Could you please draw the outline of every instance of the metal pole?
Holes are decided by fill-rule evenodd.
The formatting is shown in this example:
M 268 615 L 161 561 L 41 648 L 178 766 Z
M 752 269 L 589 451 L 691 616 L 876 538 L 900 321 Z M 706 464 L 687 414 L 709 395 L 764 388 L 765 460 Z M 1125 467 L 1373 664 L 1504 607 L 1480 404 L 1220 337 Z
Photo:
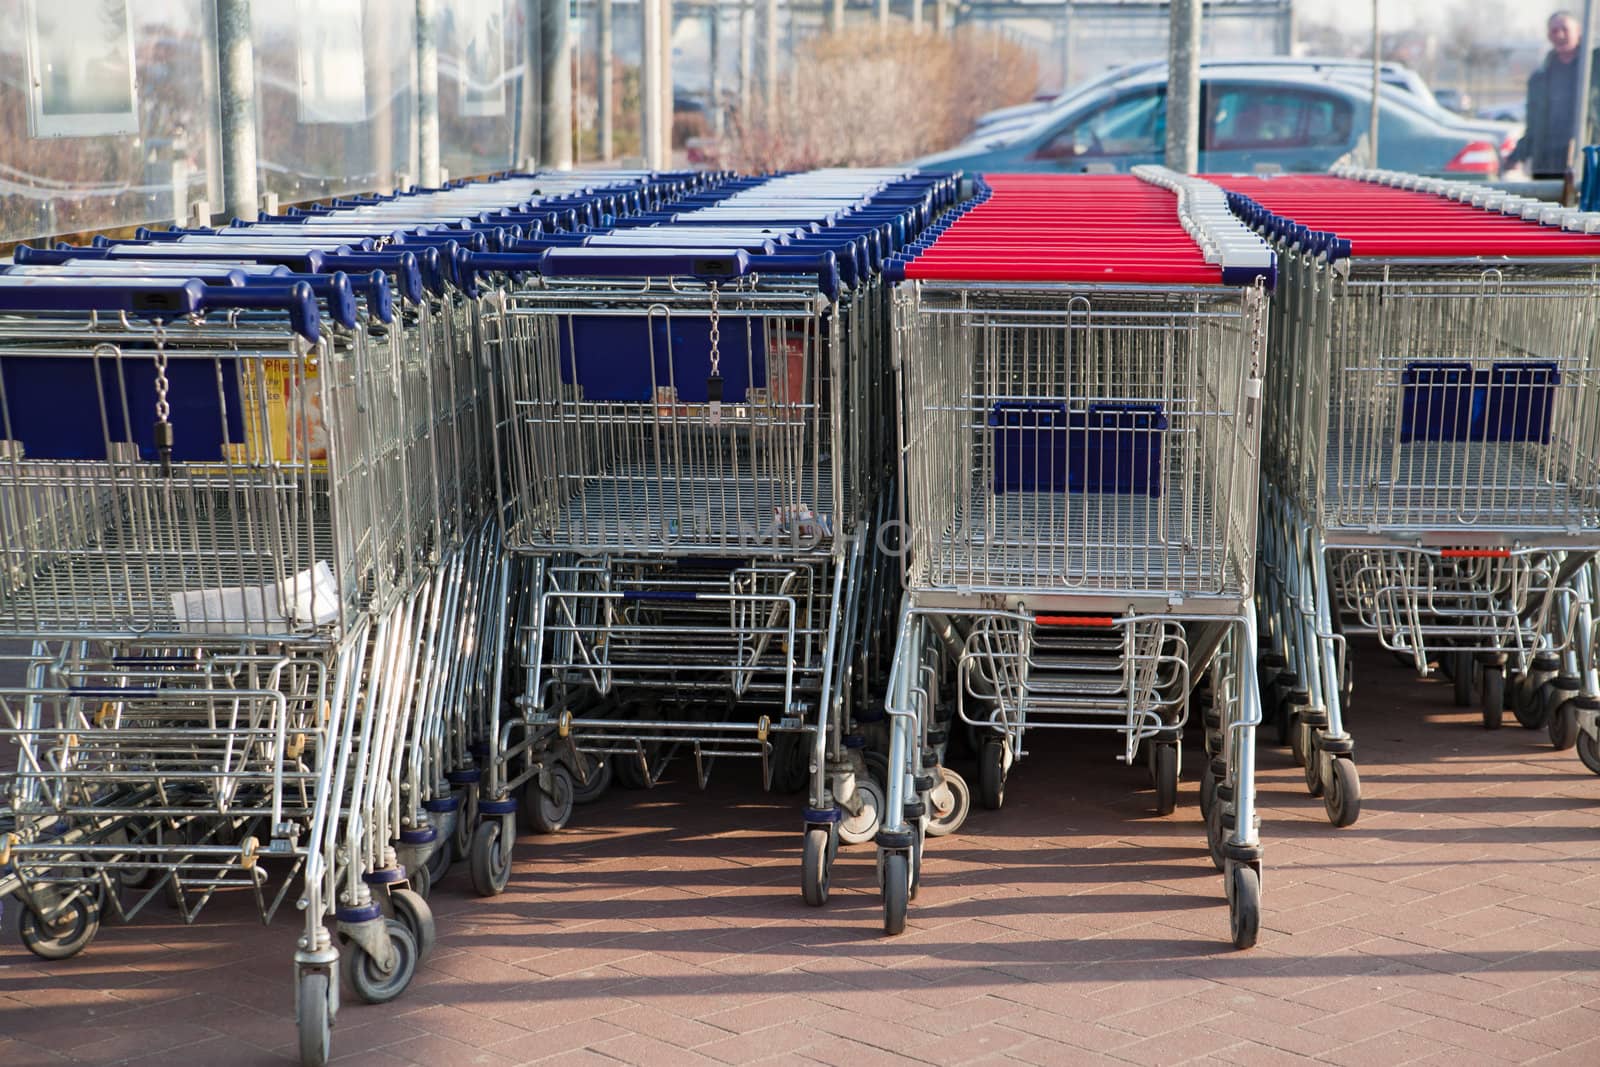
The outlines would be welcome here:
M 880 35 L 887 35 L 890 18 L 890 9 L 889 0 L 876 0 L 876 13 L 877 25 Z
M 1170 0 L 1169 57 L 1165 164 L 1169 169 L 1188 174 L 1198 171 L 1200 99 L 1200 79 L 1199 62 L 1203 0 Z
M 831 34 L 838 34 L 842 32 L 845 18 L 845 0 L 832 0 L 827 12 L 827 32 Z
M 416 0 L 417 71 L 417 115 L 419 154 L 419 183 L 425 187 L 436 187 L 441 183 L 438 96 L 438 57 L 435 18 L 436 14 L 436 0 Z
M 1587 143 L 1590 105 L 1590 85 L 1593 74 L 1593 52 L 1596 29 L 1596 5 L 1593 0 L 1586 0 L 1583 15 L 1583 34 L 1579 45 L 1578 96 L 1575 112 L 1575 141 L 1576 151 L 1569 152 L 1568 171 L 1574 171 L 1581 179 L 1582 163 L 1582 147 Z
M 528 170 L 537 169 L 541 143 L 541 121 L 542 77 L 538 71 L 542 58 L 540 0 L 519 0 L 518 4 L 522 19 L 523 39 L 522 43 L 523 69 L 519 98 L 518 165 Z
M 1371 102 L 1369 126 L 1370 158 L 1370 167 L 1378 168 L 1380 103 L 1381 93 L 1381 40 L 1379 7 L 1381 0 L 1372 0 L 1372 45 Z
M 643 0 L 640 5 L 642 22 L 641 34 L 640 90 L 641 112 L 641 147 L 646 169 L 666 170 L 665 159 L 661 144 L 661 73 L 660 68 L 661 6 L 653 0 Z
M 568 0 L 544 0 L 540 3 L 542 63 L 541 154 L 542 165 L 568 171 L 572 166 L 572 74 L 570 24 Z
M 748 123 L 751 113 L 754 84 L 753 58 L 754 46 L 754 24 L 755 20 L 753 0 L 740 0 L 738 57 L 739 61 L 738 108 L 741 123 Z
M 221 132 L 224 187 L 224 210 L 229 216 L 254 221 L 258 212 L 258 171 L 253 49 L 249 0 L 216 0 L 219 91 L 221 99 Z
M 911 10 L 911 20 L 912 30 L 914 34 L 921 34 L 923 27 L 923 13 L 922 8 L 923 0 L 910 0 Z
M 1064 0 L 1061 23 L 1062 43 L 1062 77 L 1061 84 L 1062 92 L 1066 91 L 1071 84 L 1071 78 L 1073 51 L 1073 18 L 1072 14 L 1073 0 Z
M 707 6 L 709 15 L 708 34 L 709 66 L 709 101 L 711 132 L 718 137 L 723 131 L 723 91 L 721 73 L 721 0 L 710 0 Z
M 661 134 L 664 156 L 663 168 L 670 168 L 672 164 L 673 148 L 672 134 L 674 122 L 675 100 L 672 54 L 673 49 L 674 19 L 673 0 L 659 0 L 662 9 L 661 18 L 662 31 L 661 44 L 661 72 L 662 90 L 661 118 L 663 129 Z
M 947 30 L 947 9 L 945 0 L 933 0 L 933 32 L 938 35 L 944 35 Z
M 612 0 L 599 0 L 597 25 L 598 51 L 597 102 L 599 113 L 599 157 L 604 161 L 612 161 L 614 154 L 613 121 L 613 89 L 614 69 L 612 7 Z

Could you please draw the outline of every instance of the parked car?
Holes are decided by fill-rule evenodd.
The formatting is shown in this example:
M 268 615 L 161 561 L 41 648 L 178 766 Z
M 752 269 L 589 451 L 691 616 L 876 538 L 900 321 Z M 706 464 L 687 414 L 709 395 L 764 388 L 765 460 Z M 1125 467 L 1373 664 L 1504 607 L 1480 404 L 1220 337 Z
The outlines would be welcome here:
M 1266 167 L 1299 172 L 1322 172 L 1365 143 L 1371 104 L 1370 88 L 1323 71 L 1309 73 L 1270 68 L 1255 70 L 1207 67 L 1202 69 L 1200 170 L 1244 173 Z M 968 170 L 1073 172 L 1119 170 L 1162 160 L 1165 136 L 1166 82 L 1164 69 L 1123 80 L 1077 98 L 1064 112 L 1052 111 L 1001 144 L 968 144 L 918 160 L 917 165 Z M 1391 92 L 1380 93 L 1380 166 L 1430 175 L 1491 178 L 1500 174 L 1499 144 L 1470 131 L 1438 123 Z

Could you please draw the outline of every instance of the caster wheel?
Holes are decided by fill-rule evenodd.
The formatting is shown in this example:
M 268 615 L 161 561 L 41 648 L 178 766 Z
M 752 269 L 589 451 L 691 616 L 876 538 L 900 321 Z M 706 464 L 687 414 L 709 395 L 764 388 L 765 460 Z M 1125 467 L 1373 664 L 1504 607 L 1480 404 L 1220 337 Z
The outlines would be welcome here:
M 1219 872 L 1224 871 L 1226 866 L 1226 857 L 1222 848 L 1226 833 L 1225 818 L 1225 804 L 1218 803 L 1214 800 L 1206 820 L 1206 831 L 1208 851 L 1212 862 Z
M 565 764 L 556 763 L 548 769 L 549 793 L 542 789 L 538 775 L 529 780 L 524 796 L 523 809 L 527 810 L 532 829 L 536 832 L 547 834 L 559 832 L 570 820 L 575 802 L 574 779 Z
M 426 899 L 413 889 L 396 889 L 390 891 L 389 900 L 394 918 L 407 928 L 415 944 L 418 961 L 425 960 L 436 943 L 436 930 L 435 921 Z
M 1316 735 L 1312 734 L 1309 739 L 1310 743 L 1308 748 L 1306 761 L 1303 767 L 1304 778 L 1309 796 L 1318 797 L 1323 796 L 1325 771 L 1324 764 L 1330 759 L 1320 751 Z
M 1216 779 L 1212 773 L 1209 764 L 1201 773 L 1199 784 L 1199 804 L 1203 818 L 1208 818 L 1215 801 Z
M 1004 802 L 1007 773 L 1005 744 L 998 740 L 987 740 L 979 760 L 979 800 L 987 810 L 999 810 Z
M 885 794 L 883 788 L 875 778 L 857 778 L 856 785 L 856 795 L 862 805 L 860 811 L 853 815 L 847 812 L 839 824 L 838 835 L 842 843 L 854 845 L 871 841 L 877 832 L 882 812 L 885 806 Z
M 962 826 L 970 810 L 971 796 L 970 790 L 963 777 L 947 767 L 941 766 L 937 768 L 939 782 L 930 794 L 930 817 L 926 831 L 928 835 L 936 837 L 946 836 L 955 832 Z
M 879 783 L 888 782 L 888 761 L 886 755 L 877 751 L 868 751 L 863 754 L 863 761 L 871 777 L 875 778 Z
M 414 974 L 418 958 L 418 950 L 414 938 L 402 922 L 392 919 L 386 921 L 392 956 L 386 969 L 355 942 L 350 942 L 341 960 L 346 977 L 352 989 L 360 999 L 369 1004 L 380 1004 L 392 1001 L 404 992 Z
M 1323 795 L 1325 809 L 1330 822 L 1334 827 L 1346 827 L 1352 825 L 1359 817 L 1361 802 L 1359 774 L 1353 761 L 1345 758 L 1330 758 L 1328 762 L 1328 772 Z
M 1575 746 L 1579 732 L 1576 709 L 1570 697 L 1564 697 L 1549 713 L 1546 726 L 1549 739 L 1555 751 L 1565 751 Z
M 1498 729 L 1502 726 L 1506 694 L 1506 681 L 1503 667 L 1484 667 L 1482 674 L 1482 692 L 1481 697 L 1482 719 L 1484 727 L 1491 730 Z
M 1292 739 L 1293 719 L 1294 709 L 1289 692 L 1284 691 L 1275 705 L 1269 705 L 1272 709 L 1272 721 L 1274 726 L 1277 745 L 1281 747 L 1290 745 Z
M 1583 765 L 1593 773 L 1600 775 L 1600 743 L 1594 735 L 1580 729 L 1576 741 L 1577 753 Z
M 605 793 L 612 783 L 614 770 L 610 760 L 600 760 L 588 755 L 582 755 L 587 773 L 587 781 L 580 783 L 573 777 L 573 803 L 579 805 L 585 805 L 593 802 Z
M 100 909 L 95 899 L 87 894 L 81 893 L 62 908 L 51 919 L 46 920 L 30 907 L 24 905 L 19 920 L 19 935 L 24 946 L 37 957 L 47 960 L 65 960 L 80 953 L 96 936 L 100 923 Z
M 833 854 L 832 833 L 828 828 L 812 827 L 805 831 L 802 860 L 802 885 L 803 897 L 807 905 L 818 908 L 827 902 Z
M 477 824 L 477 805 L 478 793 L 476 784 L 470 784 L 458 791 L 457 796 L 459 803 L 453 843 L 456 856 L 468 856 L 470 852 L 474 828 Z
M 788 733 L 774 734 L 770 757 L 772 769 L 771 776 L 771 790 L 781 794 L 793 794 L 802 791 L 810 781 L 809 762 L 811 753 L 804 741 L 807 735 Z
M 1230 929 L 1233 945 L 1238 949 L 1249 949 L 1257 943 L 1260 921 L 1260 905 L 1261 889 L 1259 876 L 1253 868 L 1236 864 L 1228 874 L 1228 892 Z
M 1290 737 L 1290 749 L 1291 755 L 1296 765 L 1304 768 L 1307 762 L 1310 745 L 1310 726 L 1300 721 L 1297 714 Z
M 628 790 L 641 790 L 650 788 L 651 783 L 645 769 L 640 764 L 637 754 L 630 752 L 622 752 L 607 758 L 607 763 L 614 764 L 614 781 L 620 788 Z M 644 756 L 648 761 L 652 756 L 651 750 L 647 749 Z
M 1452 661 L 1451 674 L 1454 690 L 1454 701 L 1457 707 L 1470 707 L 1474 702 L 1474 676 L 1476 672 L 1476 663 L 1472 653 L 1464 651 L 1456 651 L 1448 655 Z
M 407 867 L 407 881 L 410 891 L 421 897 L 425 902 L 431 894 L 432 881 L 428 862 L 425 862 L 414 867 Z
M 882 890 L 884 913 L 884 933 L 889 936 L 898 935 L 904 931 L 909 900 L 910 881 L 909 858 L 904 852 L 893 852 L 882 856 L 883 885 Z
M 331 1051 L 332 1014 L 329 999 L 329 977 L 326 973 L 312 972 L 300 975 L 297 999 L 297 1026 L 301 1067 L 326 1067 Z
M 1524 678 L 1512 686 L 1512 711 L 1517 722 L 1526 729 L 1534 730 L 1545 728 L 1549 713 L 1549 708 L 1544 698 L 1544 687 L 1533 684 Z
M 914 902 L 920 889 L 920 877 L 923 867 L 923 860 L 926 835 L 924 831 L 919 828 L 914 835 L 909 867 L 908 898 Z
M 453 835 L 438 840 L 433 851 L 429 856 L 425 864 L 427 872 L 425 876 L 431 891 L 449 871 L 454 859 Z
M 471 878 L 475 891 L 481 896 L 493 896 L 501 894 L 509 883 L 513 842 L 503 840 L 502 820 L 494 817 L 479 825 L 473 837 L 469 861 Z
M 1155 807 L 1157 816 L 1167 816 L 1176 809 L 1179 774 L 1177 746 L 1172 743 L 1158 742 L 1151 745 L 1149 760 L 1155 791 Z

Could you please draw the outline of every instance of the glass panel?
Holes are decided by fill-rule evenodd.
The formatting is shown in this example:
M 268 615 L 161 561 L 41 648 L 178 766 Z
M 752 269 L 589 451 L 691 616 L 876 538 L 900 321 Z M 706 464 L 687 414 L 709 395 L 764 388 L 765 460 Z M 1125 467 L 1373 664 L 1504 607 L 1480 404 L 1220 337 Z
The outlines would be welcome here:
M 520 0 L 440 0 L 438 33 L 440 141 L 441 164 L 452 177 L 464 177 L 512 168 L 523 153 L 518 151 L 518 130 L 521 117 L 523 62 L 527 32 Z
M 0 241 L 180 220 L 197 200 L 219 205 L 222 200 L 214 46 L 214 11 L 208 0 L 0 0 L 0 25 L 11 31 L 0 35 Z

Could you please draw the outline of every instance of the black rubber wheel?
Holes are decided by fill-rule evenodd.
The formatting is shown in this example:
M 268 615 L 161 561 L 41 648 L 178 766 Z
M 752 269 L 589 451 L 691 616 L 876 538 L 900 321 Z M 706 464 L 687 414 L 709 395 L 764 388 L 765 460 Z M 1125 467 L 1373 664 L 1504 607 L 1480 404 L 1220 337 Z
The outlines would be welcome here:
M 477 806 L 478 788 L 476 783 L 469 783 L 457 791 L 458 803 L 453 843 L 455 856 L 464 857 L 470 855 L 474 828 L 477 824 Z
M 1175 743 L 1157 742 L 1152 744 L 1150 760 L 1155 792 L 1155 809 L 1158 816 L 1170 815 L 1176 809 L 1179 778 L 1178 750 Z
M 1564 751 L 1574 747 L 1579 732 L 1576 709 L 1569 694 L 1561 694 L 1559 703 L 1550 710 L 1546 725 L 1549 740 L 1556 751 Z
M 1483 726 L 1487 729 L 1493 730 L 1501 728 L 1506 697 L 1506 682 L 1504 669 L 1500 667 L 1486 667 L 1482 670 L 1482 685 L 1481 702 Z
M 1249 949 L 1257 943 L 1260 923 L 1261 886 L 1258 874 L 1253 868 L 1235 864 L 1228 876 L 1230 880 L 1228 890 L 1230 929 L 1233 945 L 1238 949 Z
M 425 863 L 430 892 L 449 871 L 454 859 L 453 835 L 441 836 L 435 841 L 435 847 Z
M 24 905 L 19 920 L 19 935 L 24 946 L 37 957 L 54 961 L 65 960 L 78 954 L 95 938 L 100 924 L 100 908 L 95 899 L 87 893 L 81 893 L 61 908 L 51 920 L 47 921 L 30 907 Z
M 402 922 L 390 918 L 385 924 L 391 947 L 390 967 L 385 970 L 353 940 L 349 943 L 341 961 L 350 986 L 360 1000 L 372 1005 L 391 1002 L 404 992 L 414 974 L 418 959 L 418 948 L 411 933 Z
M 626 790 L 642 790 L 651 787 L 645 768 L 640 765 L 639 755 L 634 752 L 622 752 L 606 756 L 606 763 L 613 765 L 615 784 Z M 649 759 L 650 754 L 647 748 L 644 758 Z
M 1199 781 L 1199 806 L 1203 818 L 1208 818 L 1214 802 L 1217 781 L 1208 763 L 1202 771 Z
M 807 905 L 817 907 L 824 905 L 828 897 L 832 852 L 829 829 L 822 827 L 810 827 L 805 831 L 802 860 L 802 894 Z
M 987 810 L 1000 810 L 1004 802 L 1007 772 L 1004 761 L 1004 743 L 996 738 L 985 742 L 979 759 L 978 796 L 980 802 Z
M 1219 872 L 1225 871 L 1226 857 L 1222 848 L 1226 832 L 1225 821 L 1225 811 L 1226 805 L 1213 800 L 1210 812 L 1206 819 L 1206 831 L 1208 852 L 1214 865 Z
M 436 925 L 431 909 L 424 897 L 413 889 L 395 889 L 390 891 L 389 896 L 393 917 L 402 923 L 412 935 L 419 961 L 426 959 L 431 952 L 436 941 Z
M 883 886 L 882 891 L 884 914 L 883 928 L 885 935 L 892 936 L 902 933 L 905 929 L 910 887 L 909 858 L 904 852 L 889 852 L 882 857 Z
M 525 790 L 523 804 L 528 811 L 531 827 L 535 832 L 548 834 L 559 832 L 570 820 L 575 802 L 574 783 L 570 770 L 563 763 L 555 763 L 548 769 L 549 793 L 541 787 L 539 775 L 530 779 Z
M 504 841 L 500 817 L 491 817 L 479 825 L 473 837 L 469 861 L 470 874 L 475 891 L 481 896 L 493 896 L 501 894 L 509 883 L 513 842 Z
M 1304 779 L 1309 795 L 1316 797 L 1322 796 L 1324 791 L 1324 778 L 1323 765 L 1328 758 L 1321 753 L 1317 743 L 1317 736 L 1314 732 L 1310 738 L 1310 746 L 1307 753 L 1307 758 L 1303 768 Z
M 1576 742 L 1577 753 L 1583 765 L 1593 773 L 1600 775 L 1600 744 L 1594 735 L 1580 729 Z
M 810 749 L 805 742 L 810 735 L 791 733 L 778 733 L 773 735 L 772 750 L 768 757 L 771 762 L 771 787 L 773 791 L 782 794 L 793 794 L 802 791 L 810 781 Z
M 297 1005 L 297 1026 L 301 1067 L 325 1067 L 330 1057 L 332 1020 L 329 998 L 329 975 L 321 972 L 310 972 L 300 975 Z
M 1303 768 L 1306 765 L 1310 743 L 1310 735 L 1311 727 L 1300 719 L 1298 712 L 1295 716 L 1293 728 L 1290 739 L 1290 751 L 1295 764 Z
M 581 782 L 574 775 L 573 780 L 573 802 L 577 805 L 584 805 L 594 802 L 608 790 L 613 781 L 614 771 L 611 761 L 580 753 L 580 758 L 584 760 L 588 776 L 587 781 Z
M 1451 675 L 1454 688 L 1454 701 L 1457 707 L 1471 707 L 1474 702 L 1474 676 L 1476 672 L 1476 663 L 1472 652 L 1456 651 L 1449 654 L 1452 659 Z
M 1544 686 L 1533 684 L 1524 677 L 1512 686 L 1512 708 L 1514 716 L 1519 724 L 1526 729 L 1535 730 L 1545 728 L 1548 718 L 1549 708 L 1545 699 L 1546 691 Z
M 939 785 L 943 786 L 944 797 L 936 801 L 941 791 L 938 784 L 929 797 L 929 819 L 926 833 L 931 836 L 940 837 L 949 835 L 959 830 L 969 813 L 971 805 L 971 792 L 964 778 L 948 767 L 940 766 L 937 770 Z
M 1293 719 L 1294 708 L 1290 692 L 1282 689 L 1275 704 L 1269 706 L 1272 711 L 1272 720 L 1275 731 L 1277 745 L 1281 747 L 1290 745 L 1292 737 Z
M 1331 824 L 1336 827 L 1346 827 L 1355 823 L 1360 814 L 1361 802 L 1359 774 L 1353 761 L 1346 758 L 1330 758 L 1328 762 L 1328 775 L 1323 796 L 1326 813 Z
M 862 803 L 861 811 L 853 815 L 847 811 L 838 826 L 839 839 L 845 843 L 853 845 L 871 841 L 876 834 L 886 805 L 884 788 L 874 778 L 858 776 L 856 780 L 856 795 Z
M 407 868 L 407 883 L 410 890 L 426 901 L 431 894 L 432 878 L 428 863 L 424 862 L 415 866 Z

